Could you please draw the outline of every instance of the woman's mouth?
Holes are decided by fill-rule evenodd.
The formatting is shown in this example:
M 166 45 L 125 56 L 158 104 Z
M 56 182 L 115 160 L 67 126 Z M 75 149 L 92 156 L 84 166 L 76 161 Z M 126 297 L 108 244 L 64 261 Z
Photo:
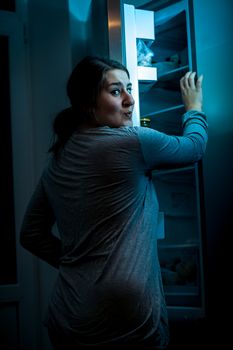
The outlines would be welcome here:
M 128 119 L 132 119 L 132 112 L 131 111 L 129 112 L 124 113 L 124 114 L 127 118 Z

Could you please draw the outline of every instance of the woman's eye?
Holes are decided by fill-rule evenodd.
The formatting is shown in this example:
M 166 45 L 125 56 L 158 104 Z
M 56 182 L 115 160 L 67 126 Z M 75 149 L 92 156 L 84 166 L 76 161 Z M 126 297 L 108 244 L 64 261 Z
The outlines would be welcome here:
M 115 89 L 111 91 L 111 94 L 114 96 L 118 96 L 120 94 L 120 90 L 119 89 Z
M 114 96 L 119 96 L 122 92 L 122 90 L 120 89 L 115 89 L 111 91 L 111 94 Z M 132 94 L 132 87 L 128 87 L 127 90 L 128 93 L 131 94 Z

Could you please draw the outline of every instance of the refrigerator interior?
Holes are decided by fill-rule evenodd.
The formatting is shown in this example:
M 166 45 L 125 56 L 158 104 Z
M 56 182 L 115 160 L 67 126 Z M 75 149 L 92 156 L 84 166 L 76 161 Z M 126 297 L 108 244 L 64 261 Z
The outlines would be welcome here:
M 164 220 L 164 238 L 158 240 L 159 257 L 163 281 L 167 303 L 170 307 L 178 307 L 201 308 L 203 300 L 202 299 L 202 258 L 200 254 L 202 243 L 199 228 L 199 214 L 197 202 L 198 198 L 197 194 L 196 171 L 196 166 L 189 166 L 189 167 L 177 169 L 156 171 L 153 172 L 153 179 L 159 202 L 160 210 L 163 214 Z
M 205 311 L 205 297 L 203 243 L 200 191 L 201 172 L 198 163 L 185 167 L 169 168 L 153 172 L 153 180 L 158 197 L 160 210 L 163 214 L 164 238 L 158 240 L 159 257 L 166 299 L 171 319 L 192 319 L 204 317 Z M 154 25 L 153 34 L 146 37 L 136 28 L 136 34 L 141 33 L 135 38 L 137 51 L 137 66 L 156 68 L 156 80 L 137 76 L 139 107 L 139 118 L 149 118 L 149 127 L 173 135 L 182 135 L 182 116 L 185 111 L 181 98 L 179 81 L 187 71 L 195 69 L 195 54 L 193 50 L 190 32 L 189 1 L 144 1 L 142 6 L 135 6 L 135 13 L 139 10 L 148 11 L 153 14 Z M 125 16 L 125 33 L 129 34 L 131 30 L 127 23 L 127 16 Z M 136 27 L 144 24 L 136 22 Z M 126 49 L 126 64 L 127 62 L 127 47 Z

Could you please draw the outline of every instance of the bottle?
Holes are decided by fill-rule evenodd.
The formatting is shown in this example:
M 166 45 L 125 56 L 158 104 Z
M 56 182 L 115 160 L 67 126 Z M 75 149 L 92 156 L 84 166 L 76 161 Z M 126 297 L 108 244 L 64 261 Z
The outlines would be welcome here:
M 141 126 L 146 127 L 150 127 L 150 125 L 151 119 L 148 117 L 142 117 L 141 116 L 140 121 Z

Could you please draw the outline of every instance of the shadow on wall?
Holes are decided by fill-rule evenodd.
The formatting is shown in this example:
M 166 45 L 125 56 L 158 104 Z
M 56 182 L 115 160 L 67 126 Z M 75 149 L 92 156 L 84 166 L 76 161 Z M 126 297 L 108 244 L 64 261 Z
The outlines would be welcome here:
M 209 134 L 209 147 L 206 155 L 204 164 L 205 172 L 205 208 L 208 219 L 207 224 L 207 255 L 206 278 L 206 298 L 208 319 L 205 325 L 206 339 L 208 334 L 208 346 L 214 345 L 223 349 L 228 341 L 231 333 L 229 331 L 229 323 L 226 321 L 230 303 L 232 298 L 229 287 L 230 277 L 232 274 L 231 251 L 230 238 L 233 233 L 233 209 L 232 205 L 233 193 L 233 186 L 232 182 L 233 176 L 233 166 L 232 162 L 233 140 L 231 130 L 219 133 L 210 127 Z

